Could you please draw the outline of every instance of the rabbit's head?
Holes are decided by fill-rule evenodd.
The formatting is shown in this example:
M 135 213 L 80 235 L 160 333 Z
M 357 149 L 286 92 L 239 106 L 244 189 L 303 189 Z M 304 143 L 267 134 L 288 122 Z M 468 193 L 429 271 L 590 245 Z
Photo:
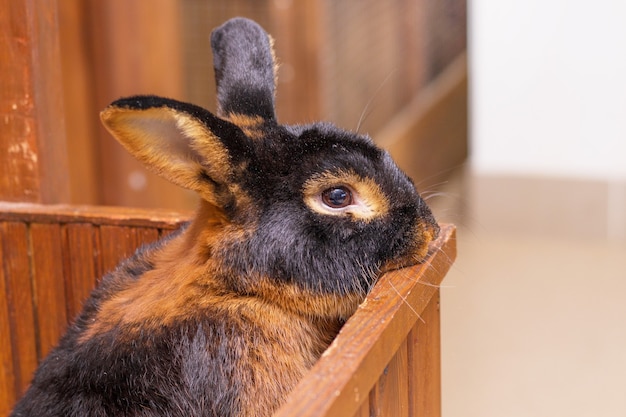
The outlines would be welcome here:
M 219 239 L 212 239 L 209 246 L 200 232 L 196 234 L 197 246 L 205 246 L 204 256 L 219 268 L 215 272 L 234 291 L 247 294 L 282 289 L 282 294 L 307 294 L 312 296 L 355 297 L 361 300 L 382 270 L 420 261 L 426 255 L 429 243 L 438 234 L 438 227 L 429 209 L 417 192 L 413 183 L 394 163 L 388 153 L 376 147 L 369 137 L 345 131 L 326 123 L 292 126 L 278 124 L 275 114 L 274 101 L 276 71 L 270 38 L 255 22 L 239 18 L 230 21 L 214 31 L 211 39 L 218 95 L 218 116 L 198 106 L 154 96 L 136 96 L 115 101 L 102 112 L 102 120 L 108 129 L 127 150 L 153 170 L 174 183 L 197 192 L 204 202 L 193 227 L 201 228 L 210 222 L 222 224 Z

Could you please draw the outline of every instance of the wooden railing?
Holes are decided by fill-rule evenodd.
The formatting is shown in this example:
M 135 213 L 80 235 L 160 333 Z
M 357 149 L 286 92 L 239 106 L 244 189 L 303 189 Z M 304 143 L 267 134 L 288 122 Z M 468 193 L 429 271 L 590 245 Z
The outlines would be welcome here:
M 0 396 L 0 416 L 6 416 L 17 399 L 25 390 L 38 363 L 58 340 L 100 277 L 142 244 L 151 242 L 179 227 L 191 215 L 164 211 L 117 208 L 62 206 L 12 203 L 0 203 Z M 455 228 L 445 224 L 430 256 L 423 264 L 388 273 L 379 282 L 355 314 L 345 325 L 336 339 L 287 400 L 276 416 L 440 416 L 439 284 L 455 258 Z

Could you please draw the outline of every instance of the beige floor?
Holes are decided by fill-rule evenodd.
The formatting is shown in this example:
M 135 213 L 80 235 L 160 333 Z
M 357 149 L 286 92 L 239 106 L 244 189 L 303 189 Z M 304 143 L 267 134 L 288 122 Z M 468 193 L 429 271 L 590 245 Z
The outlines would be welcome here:
M 447 193 L 434 204 L 441 218 L 459 224 L 458 258 L 442 288 L 443 396 L 444 417 L 583 416 L 626 416 L 626 242 L 624 194 L 615 193 L 615 185 L 546 179 L 478 178 L 466 175 L 459 184 L 453 182 Z M 611 196 L 605 195 L 607 189 L 613 190 Z

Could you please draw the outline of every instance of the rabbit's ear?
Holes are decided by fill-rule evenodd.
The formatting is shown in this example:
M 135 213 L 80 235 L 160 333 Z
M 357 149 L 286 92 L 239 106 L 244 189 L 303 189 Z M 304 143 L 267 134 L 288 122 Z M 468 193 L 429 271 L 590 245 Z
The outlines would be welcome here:
M 247 153 L 247 139 L 241 130 L 233 124 L 218 118 L 205 109 L 189 104 L 153 96 L 139 96 L 117 100 L 101 112 L 101 118 L 108 131 L 134 156 L 157 174 L 182 187 L 196 191 L 206 200 L 221 207 L 228 196 L 220 195 L 228 190 L 227 185 L 232 177 L 233 161 L 243 159 Z M 238 157 L 232 158 L 231 153 L 236 153 Z
M 236 18 L 230 20 L 213 31 L 211 37 L 219 110 L 218 115 L 228 118 L 232 114 L 236 114 L 253 117 L 257 116 L 267 121 L 275 120 L 274 98 L 275 94 L 276 73 L 275 62 L 271 38 L 256 22 L 243 18 Z

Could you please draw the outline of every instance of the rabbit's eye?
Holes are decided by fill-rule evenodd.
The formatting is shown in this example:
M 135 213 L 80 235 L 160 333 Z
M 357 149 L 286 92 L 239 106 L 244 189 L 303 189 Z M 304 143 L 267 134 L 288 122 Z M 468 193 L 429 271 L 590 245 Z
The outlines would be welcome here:
M 324 204 L 331 208 L 342 208 L 346 207 L 351 204 L 352 204 L 353 200 L 351 191 L 345 187 L 335 187 L 324 190 L 321 195 Z

